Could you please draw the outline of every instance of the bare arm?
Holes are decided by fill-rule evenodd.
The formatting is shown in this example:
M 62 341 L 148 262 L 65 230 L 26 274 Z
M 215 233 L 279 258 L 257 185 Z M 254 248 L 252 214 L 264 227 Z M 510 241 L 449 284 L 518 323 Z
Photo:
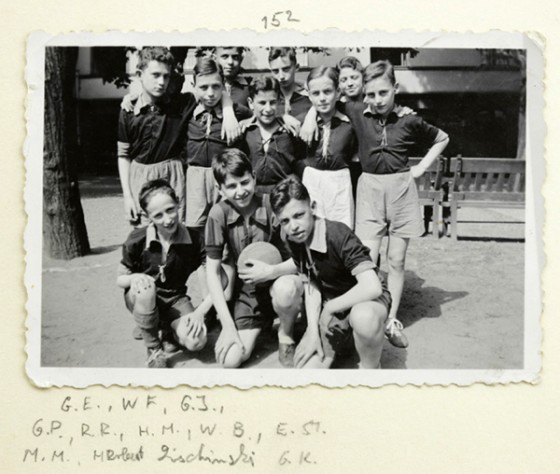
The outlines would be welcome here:
M 322 311 L 332 314 L 348 310 L 358 303 L 375 300 L 382 294 L 382 287 L 379 278 L 373 269 L 368 269 L 356 275 L 357 284 L 345 293 L 327 302 Z
M 430 167 L 437 157 L 443 153 L 449 142 L 449 138 L 447 134 L 440 130 L 433 144 L 424 157 L 416 166 L 411 167 L 411 173 L 414 178 L 418 178 Z
M 236 328 L 231 314 L 227 305 L 225 296 L 221 281 L 221 259 L 214 259 L 207 256 L 206 272 L 208 288 L 210 296 L 222 326 L 222 330 L 216 342 L 215 348 L 216 358 L 219 363 L 223 364 L 225 360 L 227 353 L 233 344 L 238 344 L 243 351 L 244 347 Z
M 275 280 L 281 276 L 296 273 L 297 269 L 291 257 L 290 259 L 275 265 L 271 265 L 257 260 L 249 259 L 244 267 L 238 269 L 239 277 L 245 282 L 257 284 Z
M 138 218 L 139 212 L 132 196 L 129 179 L 130 173 L 131 160 L 128 156 L 127 150 L 124 150 L 121 143 L 119 143 L 118 169 L 120 181 L 123 193 L 126 218 L 130 220 L 137 220 Z
M 322 360 L 325 358 L 320 339 L 319 323 L 321 312 L 322 297 L 320 292 L 316 285 L 311 282 L 304 283 L 304 297 L 307 320 L 307 326 L 306 331 L 296 349 L 294 356 L 294 363 L 297 368 L 303 367 L 315 353 Z

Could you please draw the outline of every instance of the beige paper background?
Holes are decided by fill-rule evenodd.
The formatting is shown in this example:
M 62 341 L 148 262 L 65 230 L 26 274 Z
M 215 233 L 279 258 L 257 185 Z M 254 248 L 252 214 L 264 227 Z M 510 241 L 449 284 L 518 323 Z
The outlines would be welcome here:
M 545 120 L 549 125 L 547 178 L 544 189 L 546 208 L 547 266 L 543 275 L 545 286 L 543 326 L 544 331 L 542 380 L 536 385 L 449 387 L 385 387 L 381 389 L 262 389 L 245 392 L 229 388 L 212 389 L 209 396 L 227 406 L 225 421 L 243 420 L 245 424 L 269 429 L 273 421 L 301 421 L 320 419 L 328 432 L 313 448 L 319 464 L 306 469 L 269 464 L 253 472 L 403 472 L 556 472 L 560 470 L 560 378 L 558 372 L 560 361 L 560 326 L 554 316 L 560 304 L 560 292 L 554 290 L 559 276 L 559 251 L 554 251 L 559 231 L 560 166 L 556 157 L 560 150 L 555 134 L 560 118 L 560 33 L 560 8 L 555 1 L 502 0 L 493 2 L 474 0 L 467 2 L 397 0 L 392 2 L 353 1 L 349 2 L 308 1 L 304 2 L 226 1 L 183 2 L 162 0 L 158 2 L 107 1 L 85 2 L 62 0 L 48 3 L 26 0 L 7 3 L 1 3 L 0 129 L 2 157 L 0 161 L 2 242 L 0 282 L 2 306 L 2 342 L 0 346 L 0 467 L 1 472 L 76 472 L 76 466 L 21 464 L 23 447 L 37 444 L 30 427 L 37 418 L 59 418 L 58 406 L 66 395 L 78 398 L 87 395 L 103 404 L 132 391 L 119 388 L 78 390 L 34 388 L 25 377 L 25 310 L 23 234 L 26 221 L 22 194 L 24 183 L 23 143 L 25 135 L 24 107 L 26 91 L 24 81 L 26 37 L 32 31 L 42 29 L 50 33 L 78 31 L 133 30 L 140 31 L 246 27 L 262 31 L 262 16 L 290 8 L 301 21 L 297 26 L 303 31 L 333 27 L 351 31 L 374 27 L 392 32 L 404 29 L 484 32 L 492 29 L 538 32 L 546 42 L 546 72 L 547 81 Z M 83 473 L 101 469 L 107 472 L 162 472 L 163 465 L 82 464 Z M 178 390 L 149 390 L 163 403 L 166 398 L 171 405 L 179 398 Z M 168 472 L 189 470 L 204 472 L 200 466 L 165 466 Z M 276 459 L 279 450 L 271 436 L 264 447 Z M 135 389 L 133 394 L 146 396 L 147 390 Z

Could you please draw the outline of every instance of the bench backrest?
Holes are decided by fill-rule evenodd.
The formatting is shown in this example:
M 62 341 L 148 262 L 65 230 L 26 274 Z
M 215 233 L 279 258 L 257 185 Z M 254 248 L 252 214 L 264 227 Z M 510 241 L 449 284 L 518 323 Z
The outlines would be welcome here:
M 450 169 L 453 176 L 450 188 L 452 199 L 462 200 L 524 202 L 525 198 L 525 161 L 516 159 L 492 158 L 468 158 L 459 156 L 451 159 Z

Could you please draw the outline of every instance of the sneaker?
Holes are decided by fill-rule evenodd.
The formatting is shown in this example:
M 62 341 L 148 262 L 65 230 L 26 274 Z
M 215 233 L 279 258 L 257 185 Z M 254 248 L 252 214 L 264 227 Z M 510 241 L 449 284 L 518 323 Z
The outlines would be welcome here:
M 282 366 L 288 368 L 293 368 L 294 366 L 295 343 L 285 343 L 279 342 L 278 353 L 279 351 L 279 360 Z
M 161 347 L 155 348 L 148 348 L 148 358 L 146 364 L 148 368 L 168 368 L 168 360 L 166 356 Z
M 143 337 L 141 328 L 137 326 L 135 326 L 132 332 L 132 335 L 135 340 L 143 340 Z
M 404 348 L 408 347 L 408 340 L 403 332 L 403 327 L 402 323 L 398 320 L 394 318 L 389 318 L 385 330 L 385 335 L 391 344 L 396 347 L 400 348 Z
M 175 353 L 181 350 L 181 348 L 175 340 L 171 332 L 162 332 L 162 347 L 164 352 L 170 354 Z

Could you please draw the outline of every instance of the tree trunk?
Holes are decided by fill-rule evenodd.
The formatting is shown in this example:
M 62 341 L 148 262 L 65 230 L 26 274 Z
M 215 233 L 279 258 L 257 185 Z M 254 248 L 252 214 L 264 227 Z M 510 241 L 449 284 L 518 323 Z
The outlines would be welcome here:
M 68 259 L 84 255 L 90 250 L 83 212 L 81 205 L 75 166 L 75 155 L 77 150 L 75 97 L 74 92 L 75 70 L 78 48 L 72 47 L 45 47 L 45 88 L 43 182 L 43 239 L 44 251 L 53 258 Z

